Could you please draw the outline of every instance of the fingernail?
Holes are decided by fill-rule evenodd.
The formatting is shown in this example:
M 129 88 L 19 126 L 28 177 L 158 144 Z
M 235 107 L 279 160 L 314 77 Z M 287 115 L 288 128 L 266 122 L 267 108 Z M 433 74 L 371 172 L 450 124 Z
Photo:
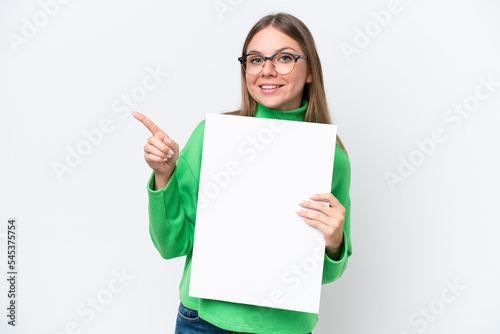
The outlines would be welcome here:
M 299 201 L 298 204 L 300 205 L 304 204 L 304 203 L 303 199 L 302 201 Z
M 167 161 L 168 160 L 168 156 L 167 158 L 164 158 L 163 161 Z
M 313 195 L 309 196 L 309 198 L 312 198 L 316 195 L 314 193 Z
M 300 214 L 302 210 L 296 210 L 297 213 Z
M 171 141 L 168 139 L 165 140 L 170 144 L 171 144 Z
M 174 153 L 174 151 L 173 150 L 169 150 L 168 153 L 169 155 L 173 155 Z

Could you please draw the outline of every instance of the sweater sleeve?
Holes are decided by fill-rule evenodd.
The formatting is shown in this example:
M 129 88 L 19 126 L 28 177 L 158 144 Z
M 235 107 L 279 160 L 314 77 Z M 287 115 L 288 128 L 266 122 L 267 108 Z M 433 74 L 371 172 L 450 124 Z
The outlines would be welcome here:
M 330 283 L 341 277 L 347 267 L 348 259 L 352 253 L 352 248 L 350 230 L 350 220 L 351 204 L 349 192 L 351 175 L 351 170 L 349 158 L 343 149 L 337 144 L 335 152 L 334 167 L 332 182 L 332 193 L 341 203 L 345 208 L 345 216 L 343 228 L 343 236 L 342 249 L 338 259 L 331 259 L 325 252 L 322 284 Z
M 147 186 L 148 193 L 149 231 L 153 244 L 164 259 L 169 259 L 186 255 L 190 253 L 193 246 L 199 179 L 199 174 L 193 173 L 193 168 L 198 168 L 201 163 L 201 154 L 204 131 L 204 121 L 202 121 L 193 132 L 180 154 L 172 175 L 164 189 L 154 190 L 154 172 L 150 177 Z

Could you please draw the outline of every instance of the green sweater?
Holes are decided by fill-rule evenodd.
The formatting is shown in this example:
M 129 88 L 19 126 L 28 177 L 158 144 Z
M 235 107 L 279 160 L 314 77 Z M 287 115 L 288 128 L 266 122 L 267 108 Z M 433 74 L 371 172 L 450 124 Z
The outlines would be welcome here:
M 173 173 L 164 189 L 154 191 L 154 172 L 150 178 L 147 185 L 149 198 L 149 230 L 153 243 L 163 258 L 168 259 L 187 255 L 182 279 L 179 286 L 180 300 L 186 307 L 196 310 L 201 318 L 223 329 L 240 332 L 261 333 L 305 334 L 313 330 L 318 320 L 318 314 L 285 310 L 214 300 L 189 297 L 189 289 L 193 243 L 196 216 L 205 120 L 203 120 L 196 127 L 181 152 Z M 337 143 L 335 151 L 333 176 L 331 192 L 346 209 L 343 231 L 344 235 L 341 254 L 338 259 L 330 259 L 325 253 L 322 284 L 330 283 L 338 279 L 346 269 L 348 258 L 352 252 L 350 234 L 350 164 L 348 156 Z M 279 111 L 257 104 L 256 117 L 297 121 L 303 121 L 308 102 L 304 99 L 300 108 L 292 111 Z

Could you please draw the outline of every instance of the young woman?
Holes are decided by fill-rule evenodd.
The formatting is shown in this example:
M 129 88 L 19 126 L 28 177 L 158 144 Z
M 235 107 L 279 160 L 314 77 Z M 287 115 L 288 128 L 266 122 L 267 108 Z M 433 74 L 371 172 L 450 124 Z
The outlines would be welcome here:
M 188 293 L 189 287 L 203 138 L 205 121 L 201 121 L 195 129 L 181 152 L 177 143 L 145 116 L 136 112 L 133 116 L 143 123 L 153 134 L 144 147 L 146 161 L 153 170 L 148 183 L 150 228 L 151 239 L 164 259 L 187 255 L 182 279 L 179 287 L 180 301 L 175 333 L 263 333 L 304 334 L 312 331 L 318 320 L 317 314 L 190 297 Z M 264 17 L 255 24 L 246 38 L 241 57 L 242 109 L 229 114 L 246 116 L 331 124 L 324 88 L 321 65 L 312 35 L 306 26 L 297 18 L 288 14 L 280 13 Z M 322 284 L 333 282 L 342 275 L 352 252 L 350 234 L 350 163 L 343 144 L 337 136 L 331 193 L 318 193 L 310 198 L 324 203 L 304 200 L 300 205 L 305 209 L 297 212 L 307 224 L 319 229 L 323 234 L 326 243 Z M 299 160 L 303 152 L 297 152 Z

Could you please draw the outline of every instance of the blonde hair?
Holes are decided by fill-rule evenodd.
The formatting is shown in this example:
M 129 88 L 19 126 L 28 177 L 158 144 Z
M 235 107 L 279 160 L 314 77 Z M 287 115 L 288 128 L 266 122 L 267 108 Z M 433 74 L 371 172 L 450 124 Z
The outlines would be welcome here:
M 247 36 L 242 49 L 242 56 L 246 55 L 248 46 L 253 37 L 261 30 L 270 26 L 274 27 L 297 41 L 307 57 L 308 68 L 312 76 L 312 83 L 305 83 L 302 99 L 308 100 L 308 106 L 303 121 L 317 123 L 332 124 L 332 122 L 328 108 L 324 86 L 322 70 L 321 64 L 313 37 L 306 25 L 300 20 L 294 16 L 286 13 L 277 13 L 268 15 L 260 19 L 251 29 Z M 242 66 L 241 71 L 241 91 L 242 95 L 241 110 L 229 113 L 233 114 L 255 117 L 257 103 L 251 96 L 247 87 L 245 71 Z M 340 147 L 347 153 L 345 147 L 337 134 L 336 140 Z

